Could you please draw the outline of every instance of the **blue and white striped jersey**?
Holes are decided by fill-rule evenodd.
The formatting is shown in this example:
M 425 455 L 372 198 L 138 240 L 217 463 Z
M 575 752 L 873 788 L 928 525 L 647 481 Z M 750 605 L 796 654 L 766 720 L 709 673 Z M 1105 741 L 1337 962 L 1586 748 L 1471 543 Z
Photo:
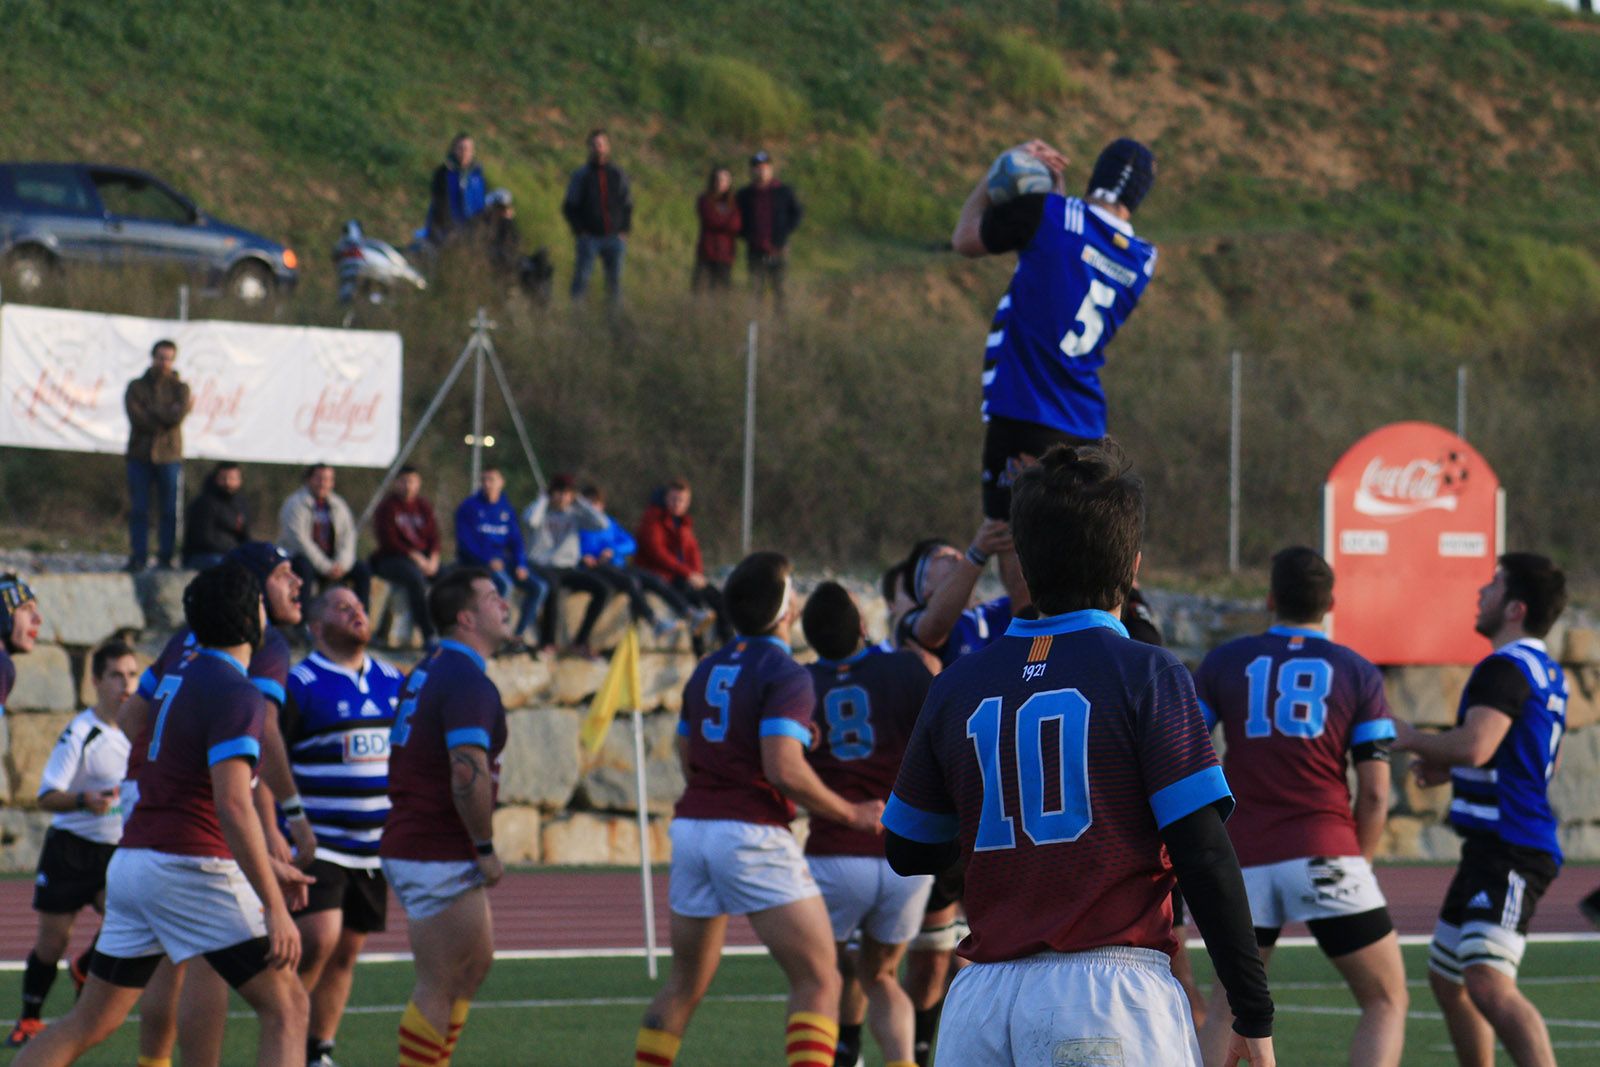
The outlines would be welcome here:
M 1567 689 L 1562 668 L 1551 658 L 1542 640 L 1524 638 L 1502 646 L 1479 664 L 1465 689 L 1458 710 L 1457 724 L 1463 723 L 1470 706 L 1492 706 L 1510 716 L 1514 721 L 1492 758 L 1481 767 L 1453 769 L 1449 820 L 1461 832 L 1494 834 L 1507 844 L 1541 849 L 1561 863 L 1557 820 L 1548 800 L 1548 782 L 1554 772 L 1566 723 Z M 1515 701 L 1485 694 L 1505 688 L 1485 681 L 1493 671 L 1509 674 L 1504 667 L 1509 662 L 1528 684 Z
M 378 846 L 390 807 L 388 793 L 389 737 L 403 680 L 399 670 L 379 659 L 368 656 L 359 672 L 347 669 L 314 652 L 290 671 L 282 714 L 282 729 L 296 783 L 318 841 L 317 857 L 353 869 L 378 869 Z

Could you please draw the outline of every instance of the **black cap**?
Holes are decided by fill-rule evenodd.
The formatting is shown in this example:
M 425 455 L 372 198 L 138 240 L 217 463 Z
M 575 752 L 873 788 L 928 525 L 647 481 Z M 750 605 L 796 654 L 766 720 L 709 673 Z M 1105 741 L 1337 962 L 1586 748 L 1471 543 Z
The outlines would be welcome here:
M 1097 193 L 1114 203 L 1121 204 L 1131 212 L 1135 210 L 1153 185 L 1156 167 L 1154 156 L 1150 149 L 1138 141 L 1128 138 L 1121 138 L 1108 145 L 1097 159 L 1088 184 L 1088 194 L 1092 196 Z
M 769 154 L 766 150 L 759 150 L 750 157 L 750 165 L 754 166 L 771 162 L 771 158 Z

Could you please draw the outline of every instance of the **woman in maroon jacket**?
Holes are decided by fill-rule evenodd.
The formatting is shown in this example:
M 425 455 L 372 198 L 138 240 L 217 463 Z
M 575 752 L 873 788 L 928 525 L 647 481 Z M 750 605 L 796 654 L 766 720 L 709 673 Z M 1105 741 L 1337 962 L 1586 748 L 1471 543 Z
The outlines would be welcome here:
M 725 289 L 731 287 L 731 273 L 736 254 L 736 242 L 741 226 L 741 216 L 734 199 L 731 170 L 720 164 L 712 168 L 705 191 L 698 198 L 696 207 L 700 225 L 692 283 L 694 291 L 705 289 Z

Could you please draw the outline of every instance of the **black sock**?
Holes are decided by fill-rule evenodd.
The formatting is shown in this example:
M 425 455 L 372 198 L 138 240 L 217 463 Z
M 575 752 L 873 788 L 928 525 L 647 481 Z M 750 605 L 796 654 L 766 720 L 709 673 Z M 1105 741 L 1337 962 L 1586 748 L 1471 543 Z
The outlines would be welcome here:
M 325 1054 L 331 1055 L 335 1042 L 314 1037 L 307 1037 L 307 1062 L 313 1062 Z
M 36 1019 L 41 1016 L 43 1004 L 47 998 L 56 977 L 58 966 L 56 962 L 45 963 L 35 953 L 30 951 L 26 961 L 22 990 L 22 1019 Z
M 919 1067 L 928 1067 L 932 1043 L 937 1031 L 943 1001 L 933 1007 L 915 1012 L 914 1035 L 914 1058 Z
M 834 1062 L 835 1067 L 854 1067 L 860 1056 L 862 1027 L 859 1023 L 854 1025 L 840 1024 L 839 1033 Z

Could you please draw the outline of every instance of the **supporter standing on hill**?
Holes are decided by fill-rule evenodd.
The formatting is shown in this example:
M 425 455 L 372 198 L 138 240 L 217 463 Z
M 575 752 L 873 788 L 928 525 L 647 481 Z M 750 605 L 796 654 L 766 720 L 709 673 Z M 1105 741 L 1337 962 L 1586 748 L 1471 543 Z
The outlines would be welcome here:
M 1130 640 L 1117 616 L 1138 571 L 1144 515 L 1142 486 L 1113 451 L 1057 446 L 1018 477 L 1010 524 L 1023 572 L 1042 618 L 1012 621 L 1003 638 L 949 666 L 935 681 L 916 725 L 884 816 L 888 861 L 901 874 L 937 873 L 965 861 L 964 902 L 972 930 L 960 950 L 972 962 L 952 984 L 939 1033 L 939 1061 L 967 1065 L 1032 1062 L 1042 1049 L 1072 1058 L 1198 1067 L 1200 1057 L 1186 996 L 1169 969 L 1173 940 L 1168 902 L 1175 872 L 1201 928 L 1237 1019 L 1227 1061 L 1272 1065 L 1272 1000 L 1255 946 L 1244 883 L 1221 820 L 1233 806 L 1186 669 L 1170 652 Z
M 367 653 L 371 627 L 365 611 L 350 590 L 335 587 L 313 601 L 307 620 L 314 651 L 291 671 L 279 720 L 304 809 L 317 839 L 307 903 L 294 916 L 303 941 L 299 974 L 311 997 L 311 1012 L 306 1049 L 307 1067 L 333 1067 L 335 1036 L 348 999 L 358 955 L 368 934 L 385 930 L 388 891 L 378 858 L 379 843 L 389 807 L 387 768 L 391 730 L 403 677 L 395 667 Z
M 816 694 L 816 721 L 821 736 L 807 756 L 822 782 L 849 801 L 887 801 L 908 740 L 933 677 L 913 651 L 883 653 L 866 643 L 865 628 L 857 603 L 841 585 L 826 581 L 809 596 L 801 619 L 808 642 L 821 658 L 808 667 Z M 842 972 L 856 975 L 865 994 L 867 1020 L 888 1067 L 909 1067 L 913 1062 L 914 1008 L 897 975 L 906 945 L 921 927 L 933 880 L 930 876 L 902 877 L 887 865 L 882 837 L 818 819 L 807 836 L 805 855 L 828 909 Z M 835 1062 L 855 1067 L 861 1052 L 861 1016 L 846 1019 L 841 1005 L 841 1028 Z M 859 928 L 861 940 L 853 968 L 847 963 L 847 943 Z
M 307 996 L 292 972 L 300 956 L 300 939 L 288 910 L 306 890 L 305 874 L 270 858 L 250 794 L 268 708 L 261 691 L 247 679 L 246 664 L 263 638 L 265 615 L 260 584 L 245 566 L 227 563 L 200 573 L 185 590 L 183 611 L 196 648 L 163 679 L 158 729 L 150 736 L 139 798 L 107 873 L 106 914 L 83 993 L 71 1013 L 30 1042 L 13 1062 L 22 1067 L 64 1067 L 107 1038 L 122 1023 L 165 958 L 181 964 L 201 955 L 242 995 L 259 1019 L 258 1065 L 282 1067 L 301 1056 L 307 1017 Z
M 742 217 L 734 197 L 731 169 L 718 163 L 712 167 L 706 188 L 696 200 L 696 209 L 699 225 L 692 285 L 695 291 L 731 288 L 737 240 L 742 227 Z
M 515 632 L 519 637 L 537 622 L 541 608 L 550 591 L 549 583 L 530 569 L 516 507 L 504 495 L 505 478 L 499 468 L 487 467 L 480 474 L 480 490 L 461 502 L 456 511 L 454 521 L 459 561 L 466 566 L 486 568 L 502 597 L 508 596 L 513 587 L 523 591 L 524 597 Z M 535 645 L 542 643 L 539 634 L 535 633 Z
M 674 478 L 665 485 L 658 498 L 645 508 L 637 533 L 638 549 L 635 559 L 635 566 L 666 581 L 695 608 L 708 612 L 715 623 L 718 640 L 724 643 L 732 638 L 733 630 L 726 617 L 722 594 L 706 577 L 701 551 L 689 512 L 692 496 L 690 484 L 684 478 Z
M 37 801 L 40 808 L 53 813 L 36 873 L 33 908 L 39 916 L 38 937 L 26 961 L 22 986 L 22 1013 L 6 1044 L 17 1048 L 45 1027 L 40 1013 L 57 976 L 58 963 L 67 949 L 77 915 L 85 906 L 104 913 L 106 869 L 122 833 L 123 815 L 118 791 L 126 772 L 130 742 L 115 723 L 118 708 L 133 691 L 140 672 L 132 648 L 118 640 L 95 649 L 89 667 L 96 691 L 96 704 L 78 714 L 61 735 L 42 774 Z M 71 964 L 73 984 L 82 989 L 93 945 Z
M 751 182 L 736 193 L 736 204 L 740 219 L 740 236 L 746 241 L 748 265 L 751 283 L 758 297 L 770 289 L 776 306 L 782 306 L 788 241 L 801 222 L 804 211 L 792 187 L 779 181 L 770 154 L 762 149 L 751 156 Z
M 470 567 L 455 570 L 436 583 L 428 600 L 442 641 L 407 677 L 390 738 L 389 789 L 391 808 L 379 849 L 384 873 L 406 912 L 416 980 L 398 1030 L 399 1067 L 435 1067 L 449 1063 L 465 1026 L 472 1000 L 493 962 L 493 930 L 486 890 L 499 882 L 504 870 L 494 847 L 492 818 L 507 727 L 499 691 L 485 673 L 487 659 L 510 639 L 510 607 L 485 569 Z
M 1353 1067 L 1392 1067 L 1401 1061 L 1408 1001 L 1405 972 L 1397 937 L 1370 862 L 1386 825 L 1390 786 L 1389 748 L 1396 731 L 1378 669 L 1353 651 L 1327 639 L 1322 622 L 1334 603 L 1334 574 L 1324 559 L 1309 547 L 1289 547 L 1273 556 L 1268 607 L 1276 623 L 1265 633 L 1232 641 L 1208 654 L 1195 676 L 1196 691 L 1208 721 L 1222 724 L 1226 743 L 1225 771 L 1239 803 L 1227 830 L 1242 864 L 1259 951 L 1266 963 L 1284 924 L 1303 921 L 1344 978 L 1361 1009 L 1348 1057 Z M 1229 1017 L 1219 989 L 1208 1011 L 1201 1038 L 1209 1062 L 1216 1063 L 1226 1047 Z M 1346 769 L 1352 765 L 1358 785 L 1353 814 Z
M 248 506 L 242 494 L 242 471 L 238 463 L 223 462 L 216 465 L 187 509 L 183 542 L 183 564 L 186 568 L 199 570 L 215 565 L 229 552 L 250 540 Z
M 377 575 L 398 586 L 404 591 L 413 624 L 430 643 L 436 636 L 426 605 L 428 583 L 438 575 L 441 563 L 441 539 L 433 506 L 421 493 L 422 476 L 414 466 L 401 467 L 390 491 L 379 505 L 373 517 L 373 530 L 379 546 L 371 558 L 371 568 Z
M 1156 167 L 1152 152 L 1139 142 L 1124 138 L 1108 144 L 1096 161 L 1083 200 L 1065 195 L 1065 156 L 1038 140 L 1019 147 L 1042 161 L 1055 177 L 1051 193 L 1018 196 L 1002 204 L 991 204 L 986 177 L 978 182 L 965 202 L 951 242 L 958 253 L 968 257 L 1017 253 L 1017 267 L 990 327 L 983 366 L 983 418 L 987 422 L 982 461 L 983 512 L 992 519 L 1008 516 L 1010 482 L 1020 468 L 1054 443 L 1090 444 L 1106 435 L 1106 403 L 1099 376 L 1110 340 L 1133 312 L 1156 266 L 1156 247 L 1135 236 L 1129 222 L 1153 184 Z
M 469 134 L 462 132 L 453 137 L 444 161 L 435 170 L 430 181 L 430 199 L 425 238 L 436 245 L 443 245 L 461 233 L 469 222 L 485 210 L 487 195 L 487 181 L 476 159 L 475 142 Z
M 1566 605 L 1565 575 L 1548 558 L 1526 552 L 1501 556 L 1492 580 L 1480 590 L 1476 628 L 1495 648 L 1472 672 L 1459 704 L 1456 726 L 1441 733 L 1423 732 L 1401 721 L 1395 748 L 1415 753 L 1417 778 L 1426 786 L 1452 784 L 1449 820 L 1463 840 L 1459 866 L 1443 903 L 1430 950 L 1430 986 L 1444 1013 L 1458 1061 L 1467 1067 L 1490 1067 L 1497 1037 L 1519 1067 L 1552 1067 L 1557 1062 L 1543 1017 L 1516 985 L 1534 907 L 1559 872 L 1562 861 L 1557 822 L 1548 799 L 1549 782 L 1558 767 L 1568 691 L 1562 669 L 1550 655 L 1543 641 Z
M 150 368 L 127 385 L 123 403 L 131 427 L 125 458 L 130 501 L 129 524 L 130 554 L 127 569 L 135 573 L 147 567 L 149 497 L 153 488 L 157 494 L 160 511 L 157 564 L 164 569 L 172 566 L 176 549 L 177 517 L 180 509 L 183 448 L 182 424 L 195 403 L 189 387 L 174 370 L 177 353 L 177 343 L 163 338 L 152 346 Z
M 832 1067 L 838 1034 L 839 975 L 835 965 L 828 913 L 789 826 L 799 801 L 816 819 L 830 819 L 866 833 L 877 832 L 881 800 L 847 801 L 819 779 L 804 757 L 813 737 L 814 691 L 809 673 L 792 659 L 786 638 L 796 615 L 790 563 L 778 553 L 758 552 L 744 559 L 729 578 L 727 604 L 739 637 L 700 662 L 685 688 L 677 748 L 687 784 L 673 818 L 670 897 L 672 961 L 666 981 L 649 1006 L 636 1040 L 635 1067 L 671 1067 L 687 1026 L 718 967 L 730 913 L 746 916 L 789 980 L 785 1051 L 789 1067 Z
M 609 136 L 605 130 L 596 128 L 587 137 L 588 157 L 586 163 L 572 174 L 562 204 L 562 213 L 573 232 L 576 243 L 576 259 L 570 294 L 575 302 L 584 297 L 597 255 L 601 260 L 605 275 L 608 300 L 614 304 L 621 299 L 622 287 L 622 270 L 633 207 L 630 185 L 624 172 L 611 161 Z

